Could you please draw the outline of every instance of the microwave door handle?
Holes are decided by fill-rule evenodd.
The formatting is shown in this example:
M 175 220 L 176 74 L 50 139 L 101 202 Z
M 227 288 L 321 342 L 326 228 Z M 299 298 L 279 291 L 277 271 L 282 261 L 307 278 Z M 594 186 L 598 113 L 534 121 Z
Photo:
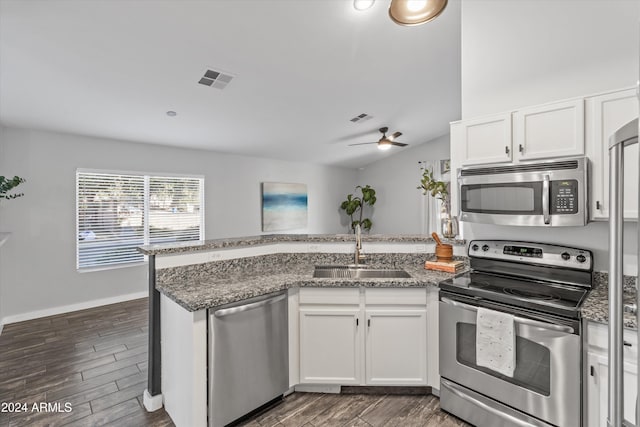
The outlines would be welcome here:
M 550 180 L 549 175 L 544 175 L 542 195 L 542 207 L 544 218 L 544 224 L 550 224 Z
M 530 319 L 514 316 L 514 322 L 521 324 L 559 332 L 564 332 L 573 334 L 575 332 L 573 327 L 568 326 L 551 324 Z M 467 304 L 452 300 L 448 298 L 441 298 L 441 301 L 449 305 L 450 305 L 471 311 L 477 312 L 477 307 Z

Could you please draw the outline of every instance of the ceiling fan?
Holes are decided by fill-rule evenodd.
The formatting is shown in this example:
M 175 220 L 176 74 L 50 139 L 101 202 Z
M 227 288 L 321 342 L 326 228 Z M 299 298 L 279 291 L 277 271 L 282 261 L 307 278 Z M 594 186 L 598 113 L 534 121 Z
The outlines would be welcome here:
M 349 146 L 365 145 L 370 144 L 378 144 L 378 149 L 385 150 L 389 149 L 393 146 L 405 147 L 409 144 L 396 142 L 395 139 L 403 134 L 400 132 L 395 132 L 387 138 L 386 134 L 388 131 L 388 127 L 381 127 L 378 131 L 382 133 L 382 137 L 376 142 L 369 142 L 363 143 L 349 144 Z

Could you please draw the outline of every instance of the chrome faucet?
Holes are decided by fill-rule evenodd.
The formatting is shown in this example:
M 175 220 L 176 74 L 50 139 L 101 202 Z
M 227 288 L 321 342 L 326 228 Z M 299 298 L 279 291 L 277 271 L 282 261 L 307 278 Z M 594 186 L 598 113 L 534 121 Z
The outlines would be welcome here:
M 362 246 L 361 227 L 358 223 L 355 227 L 356 241 L 355 254 L 354 258 L 354 262 L 356 266 L 364 262 L 366 258 L 362 250 Z

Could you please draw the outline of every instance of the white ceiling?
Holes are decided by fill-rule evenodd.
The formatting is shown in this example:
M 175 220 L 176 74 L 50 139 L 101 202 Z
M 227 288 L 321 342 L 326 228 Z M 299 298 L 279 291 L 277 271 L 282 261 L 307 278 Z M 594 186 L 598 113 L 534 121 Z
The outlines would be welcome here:
M 351 143 L 377 141 L 381 125 L 404 133 L 397 141 L 417 146 L 447 132 L 449 121 L 460 119 L 460 0 L 450 0 L 446 10 L 438 19 L 418 27 L 402 27 L 392 23 L 387 14 L 389 0 L 377 0 L 371 10 L 355 12 L 352 0 L 218 0 L 200 1 L 0 0 L 0 124 L 46 130 L 289 160 L 359 167 L 394 153 L 399 147 L 382 154 L 374 145 L 347 147 Z M 234 74 L 234 80 L 222 91 L 196 83 L 208 68 Z M 375 118 L 355 125 L 348 120 L 363 112 Z M 164 113 L 174 109 L 179 115 L 171 118 Z

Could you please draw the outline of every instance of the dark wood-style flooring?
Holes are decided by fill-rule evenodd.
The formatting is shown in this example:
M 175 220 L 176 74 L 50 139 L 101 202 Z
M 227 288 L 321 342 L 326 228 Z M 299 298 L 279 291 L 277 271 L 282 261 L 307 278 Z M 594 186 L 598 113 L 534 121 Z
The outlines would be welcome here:
M 0 426 L 102 426 L 169 426 L 174 425 L 164 410 L 148 413 L 142 406 L 142 394 L 146 387 L 147 373 L 148 317 L 147 298 L 7 325 L 0 335 Z M 58 401 L 60 408 L 54 406 L 42 411 L 34 411 L 33 404 L 47 403 L 55 405 Z M 21 410 L 26 403 L 26 412 L 16 412 L 16 408 L 5 405 L 19 402 Z M 71 404 L 71 412 L 65 412 L 65 404 Z
M 149 414 L 142 406 L 142 395 L 146 385 L 147 376 L 148 304 L 146 298 L 71 313 L 7 325 L 0 335 L 0 426 L 110 426 L 153 427 L 174 426 L 164 409 Z M 440 410 L 438 398 L 430 395 L 399 395 L 294 393 L 286 398 L 282 404 L 242 424 L 251 427 L 281 426 L 294 427 L 349 426 L 426 426 L 467 426 L 463 422 Z M 49 404 L 46 410 L 34 410 L 33 404 Z M 17 412 L 15 407 L 7 406 L 18 403 L 24 412 Z M 71 410 L 66 412 L 65 404 L 71 405 Z
M 284 402 L 270 410 L 240 424 L 244 427 L 321 427 L 325 426 L 366 427 L 451 427 L 470 426 L 464 422 L 440 409 L 438 398 L 432 395 L 387 395 L 365 394 L 335 394 L 295 393 L 286 397 Z

